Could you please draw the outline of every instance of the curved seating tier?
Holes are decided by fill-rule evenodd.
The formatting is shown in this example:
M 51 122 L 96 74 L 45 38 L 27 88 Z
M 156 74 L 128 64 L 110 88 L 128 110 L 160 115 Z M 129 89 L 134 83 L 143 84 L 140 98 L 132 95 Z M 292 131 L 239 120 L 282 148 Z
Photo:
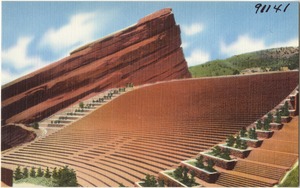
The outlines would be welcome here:
M 67 165 L 76 170 L 80 186 L 118 186 L 122 184 L 126 186 L 133 186 L 135 182 L 145 177 L 145 174 L 157 175 L 159 171 L 171 168 L 183 160 L 194 157 L 201 151 L 205 150 L 226 139 L 228 135 L 234 134 L 243 127 L 250 124 L 280 103 L 298 85 L 298 72 L 283 72 L 285 73 L 262 74 L 242 76 L 180 80 L 155 84 L 135 89 L 116 98 L 88 115 L 52 134 L 19 148 L 3 153 L 2 158 L 2 165 L 12 168 L 18 166 L 54 167 Z M 223 173 L 217 183 L 224 186 L 243 186 L 240 184 L 229 184 L 228 177 L 236 177 L 236 174 Z M 259 181 L 243 180 L 245 186 L 269 186 Z M 257 164 L 261 162 L 254 154 L 248 158 L 253 163 Z M 241 172 L 243 167 L 248 165 L 246 161 L 238 165 Z M 270 166 L 266 171 L 273 171 Z M 267 148 L 260 148 L 267 152 Z M 240 180 L 236 179 L 236 183 Z

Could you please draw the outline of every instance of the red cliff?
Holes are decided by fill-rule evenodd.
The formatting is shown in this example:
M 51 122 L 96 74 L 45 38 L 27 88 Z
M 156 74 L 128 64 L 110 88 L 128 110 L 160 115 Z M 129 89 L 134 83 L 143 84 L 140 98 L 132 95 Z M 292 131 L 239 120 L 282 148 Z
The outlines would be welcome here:
M 127 83 L 131 83 L 137 85 L 159 81 L 186 78 L 190 76 L 181 46 L 180 29 L 176 23 L 171 9 L 164 9 L 147 16 L 139 20 L 137 24 L 77 49 L 71 52 L 69 56 L 65 58 L 7 84 L 2 87 L 2 123 L 29 123 L 34 121 L 38 121 L 71 104 L 88 95 L 111 88 L 123 86 Z

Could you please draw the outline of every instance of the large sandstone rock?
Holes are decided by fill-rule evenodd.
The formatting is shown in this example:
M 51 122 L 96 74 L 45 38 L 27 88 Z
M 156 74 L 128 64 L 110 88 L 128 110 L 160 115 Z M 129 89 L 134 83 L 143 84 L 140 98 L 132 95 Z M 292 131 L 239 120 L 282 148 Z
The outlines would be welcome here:
M 137 24 L 77 49 L 71 52 L 69 56 L 50 65 L 7 84 L 2 87 L 2 123 L 28 123 L 40 120 L 69 105 L 88 95 L 111 88 L 123 86 L 127 83 L 133 83 L 137 85 L 159 81 L 191 77 L 181 47 L 180 28 L 175 22 L 174 16 L 171 9 L 164 9 L 147 16 L 139 20 Z

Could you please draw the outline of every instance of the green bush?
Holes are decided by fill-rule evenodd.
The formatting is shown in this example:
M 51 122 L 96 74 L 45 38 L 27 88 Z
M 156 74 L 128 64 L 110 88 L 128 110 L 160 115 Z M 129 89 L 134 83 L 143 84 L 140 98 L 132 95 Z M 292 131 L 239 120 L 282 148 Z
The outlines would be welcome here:
M 197 160 L 196 163 L 196 167 L 200 168 L 204 168 L 204 165 L 203 156 L 201 155 L 195 159 Z
M 241 140 L 239 136 L 237 136 L 236 139 L 235 144 L 235 148 L 241 148 Z
M 30 171 L 30 177 L 36 177 L 36 172 L 34 167 L 32 167 Z
M 263 128 L 265 131 L 269 131 L 270 129 L 270 123 L 267 119 L 265 122 L 264 120 Z
M 39 124 L 36 122 L 34 122 L 32 126 L 34 129 L 39 129 Z
M 53 182 L 55 186 L 62 187 L 74 187 L 78 186 L 76 174 L 74 170 L 73 169 L 69 169 L 68 166 L 66 166 L 64 167 L 59 169 L 57 178 L 55 178 Z
M 215 156 L 220 156 L 221 152 L 221 148 L 218 146 L 216 146 L 212 148 L 212 150 L 211 154 Z
M 47 166 L 44 176 L 46 178 L 50 178 L 51 176 L 50 172 L 48 167 Z
M 43 177 L 44 173 L 41 168 L 40 166 L 37 171 L 37 172 L 36 176 L 39 177 Z
M 289 106 L 287 101 L 286 100 L 282 108 L 281 109 L 281 115 L 284 116 L 289 116 L 290 112 L 289 114 Z
M 209 159 L 207 162 L 207 167 L 206 165 L 205 169 L 210 172 L 214 172 L 217 171 L 213 168 L 215 164 L 213 160 Z
M 262 130 L 262 125 L 263 127 L 261 120 L 258 120 L 256 124 L 256 128 L 260 130 L 261 128 Z
M 152 175 L 147 174 L 145 178 L 144 180 L 143 178 L 144 184 L 143 182 L 143 187 L 157 187 L 157 182 L 154 176 Z
M 231 135 L 227 137 L 226 141 L 226 145 L 230 147 L 232 147 L 234 144 L 235 140 L 233 136 Z
M 28 178 L 29 175 L 27 167 L 24 167 L 23 170 L 23 178 Z
M 248 132 L 249 138 L 251 139 L 255 139 L 256 140 L 257 139 L 257 135 L 256 130 L 255 128 L 250 128 Z
M 180 166 L 174 170 L 173 175 L 175 178 L 176 179 L 187 186 L 190 187 L 198 185 L 195 181 L 195 172 L 191 171 L 191 177 L 188 176 L 188 172 L 189 170 L 185 167 L 181 168 L 183 167 Z
M 18 180 L 23 178 L 23 175 L 21 171 L 20 166 L 18 166 L 15 171 L 14 174 L 15 181 L 16 180 Z
M 230 153 L 229 149 L 225 148 L 221 154 L 220 157 L 227 160 L 231 160 Z
M 246 135 L 247 131 L 245 127 L 243 127 L 240 131 L 240 137 L 247 137 L 247 133 Z
M 275 122 L 277 123 L 281 123 L 281 114 L 277 109 L 276 113 L 276 117 Z
M 80 109 L 84 108 L 84 103 L 82 102 L 79 103 L 79 108 L 82 108 Z
M 241 145 L 240 149 L 247 149 L 248 147 L 247 142 L 244 140 L 241 141 Z

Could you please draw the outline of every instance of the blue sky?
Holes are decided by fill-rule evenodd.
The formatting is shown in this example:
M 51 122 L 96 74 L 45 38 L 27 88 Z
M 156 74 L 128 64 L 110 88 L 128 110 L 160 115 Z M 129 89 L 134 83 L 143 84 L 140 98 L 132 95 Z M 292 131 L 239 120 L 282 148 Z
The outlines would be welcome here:
M 255 14 L 257 2 L 2 2 L 2 43 L 1 84 L 6 83 L 58 60 L 66 56 L 75 48 L 136 23 L 141 18 L 151 13 L 166 7 L 172 8 L 177 23 L 181 28 L 182 46 L 189 66 L 200 64 L 210 60 L 226 58 L 237 54 L 275 47 L 288 46 L 298 46 L 298 2 L 292 2 L 285 12 L 281 11 L 277 13 L 271 8 L 268 13 L 261 13 Z M 273 5 L 271 6 L 282 4 L 282 10 L 289 2 L 274 3 L 264 2 L 262 4 Z

